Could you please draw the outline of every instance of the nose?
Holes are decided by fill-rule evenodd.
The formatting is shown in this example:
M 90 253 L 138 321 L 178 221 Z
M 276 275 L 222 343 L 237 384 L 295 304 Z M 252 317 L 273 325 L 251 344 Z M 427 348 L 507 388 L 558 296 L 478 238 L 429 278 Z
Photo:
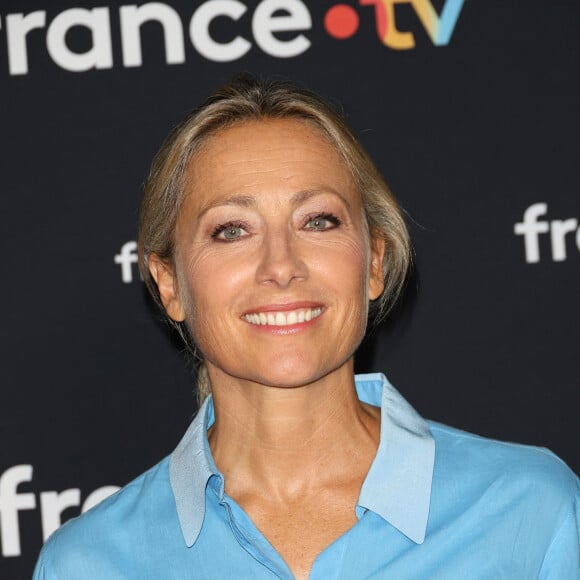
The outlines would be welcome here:
M 299 253 L 299 241 L 294 238 L 290 232 L 279 232 L 270 232 L 264 239 L 262 244 L 260 261 L 256 273 L 257 281 L 262 284 L 271 284 L 285 289 L 293 282 L 306 279 L 307 275 L 307 267 Z

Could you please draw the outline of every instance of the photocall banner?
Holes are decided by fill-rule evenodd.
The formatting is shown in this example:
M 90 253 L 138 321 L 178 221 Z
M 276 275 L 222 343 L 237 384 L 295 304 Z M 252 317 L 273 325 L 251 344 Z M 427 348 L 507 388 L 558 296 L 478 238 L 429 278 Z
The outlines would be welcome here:
M 580 204 L 580 34 L 580 2 L 569 0 L 317 0 L 198 0 L 133 3 L 5 0 L 0 9 L 1 202 L 2 302 L 0 389 L 0 579 L 29 578 L 41 544 L 60 524 L 86 510 L 172 451 L 196 411 L 193 374 L 180 345 L 146 295 L 136 265 L 137 207 L 150 161 L 169 130 L 210 92 L 240 71 L 297 81 L 324 95 L 343 110 L 405 210 L 415 249 L 415 271 L 400 305 L 375 334 L 367 338 L 356 359 L 357 371 L 383 371 L 425 417 L 490 437 L 549 447 L 579 472 Z

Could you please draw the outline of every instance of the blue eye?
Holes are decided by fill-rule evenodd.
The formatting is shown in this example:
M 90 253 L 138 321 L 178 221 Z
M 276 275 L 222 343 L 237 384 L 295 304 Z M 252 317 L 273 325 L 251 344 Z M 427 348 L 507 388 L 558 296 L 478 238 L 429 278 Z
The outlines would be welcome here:
M 229 240 L 236 239 L 240 237 L 241 237 L 243 230 L 241 227 L 237 226 L 231 226 L 222 231 L 223 238 Z
M 334 228 L 340 225 L 341 221 L 336 217 L 330 214 L 321 214 L 311 218 L 307 221 L 305 225 L 306 229 L 317 231 L 323 231 Z
M 230 223 L 218 225 L 212 233 L 211 237 L 220 241 L 235 241 L 243 237 L 246 233 L 246 231 L 242 224 Z

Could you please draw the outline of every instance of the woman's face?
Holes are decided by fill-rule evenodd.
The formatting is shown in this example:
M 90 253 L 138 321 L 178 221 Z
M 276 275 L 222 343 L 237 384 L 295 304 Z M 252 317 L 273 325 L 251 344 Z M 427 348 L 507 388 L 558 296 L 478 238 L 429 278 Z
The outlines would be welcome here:
M 213 377 L 221 372 L 233 378 L 273 386 L 292 387 L 312 383 L 349 363 L 363 336 L 366 324 L 368 300 L 377 298 L 383 289 L 382 270 L 383 242 L 370 240 L 366 230 L 361 200 L 346 166 L 332 145 L 316 129 L 302 121 L 286 119 L 245 122 L 220 131 L 206 142 L 187 170 L 188 185 L 176 229 L 176 253 L 173 269 L 153 260 L 152 270 L 168 313 L 173 319 L 186 321 Z

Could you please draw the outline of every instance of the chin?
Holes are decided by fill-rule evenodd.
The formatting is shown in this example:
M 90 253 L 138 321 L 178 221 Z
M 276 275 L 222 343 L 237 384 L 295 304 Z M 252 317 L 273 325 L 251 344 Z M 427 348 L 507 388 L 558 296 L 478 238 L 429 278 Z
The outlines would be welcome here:
M 259 381 L 265 385 L 278 388 L 284 388 L 288 389 L 299 388 L 312 383 L 323 377 L 325 373 L 312 373 L 304 374 L 300 373 L 290 374 L 284 374 L 276 373 L 273 375 L 265 376 L 263 381 Z
M 277 349 L 268 353 L 264 352 L 245 357 L 239 356 L 229 357 L 229 360 L 213 361 L 210 365 L 214 368 L 215 378 L 219 383 L 219 375 L 223 375 L 224 380 L 228 376 L 235 381 L 247 382 L 277 388 L 296 388 L 311 384 L 343 368 L 352 358 L 352 354 L 348 352 L 342 353 L 335 351 L 331 353 L 312 348 L 306 349 L 297 349 Z
M 335 361 L 325 364 L 319 359 L 313 360 L 309 357 L 302 357 L 298 359 L 294 356 L 277 361 L 260 369 L 256 369 L 258 372 L 253 373 L 255 378 L 253 382 L 273 387 L 284 388 L 296 388 L 311 384 L 336 371 L 344 365 L 345 361 Z

